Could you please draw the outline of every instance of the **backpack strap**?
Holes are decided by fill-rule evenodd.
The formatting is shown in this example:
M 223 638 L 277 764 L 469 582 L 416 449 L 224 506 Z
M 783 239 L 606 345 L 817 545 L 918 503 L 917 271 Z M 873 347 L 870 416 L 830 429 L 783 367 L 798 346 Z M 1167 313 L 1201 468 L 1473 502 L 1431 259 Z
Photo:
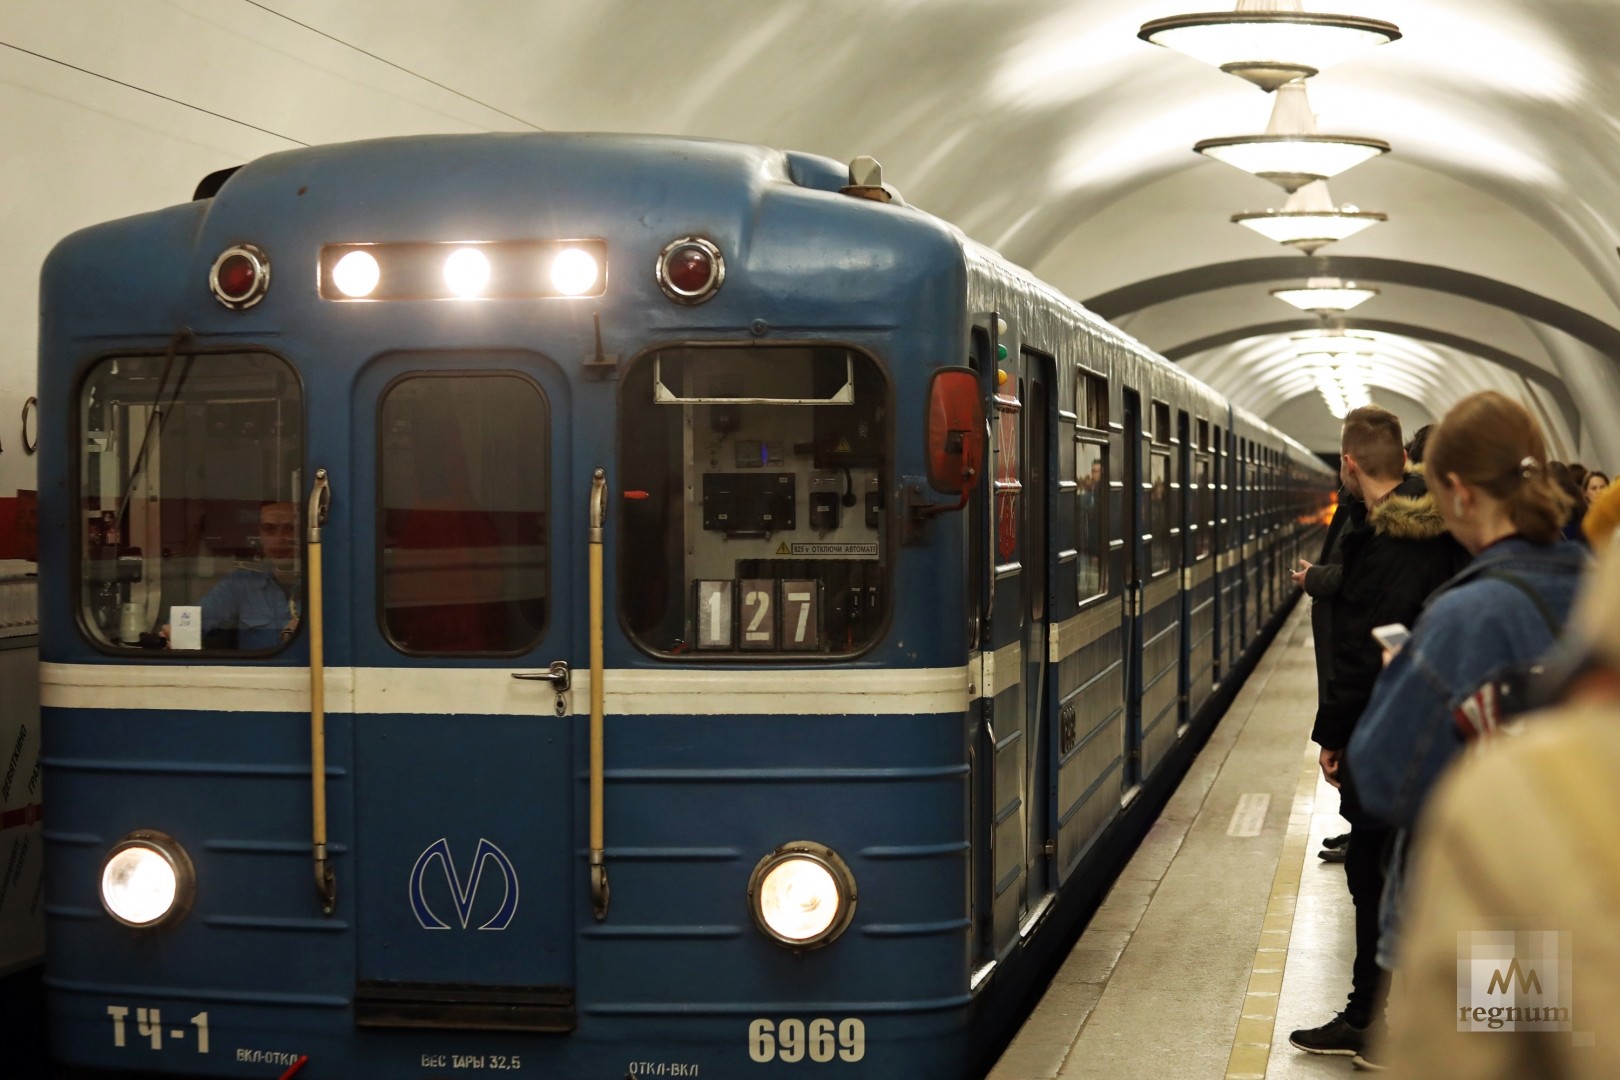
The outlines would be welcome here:
M 1557 638 L 1562 632 L 1562 621 L 1557 619 L 1543 600 L 1530 584 L 1520 576 L 1505 570 L 1491 569 L 1479 575 L 1479 579 L 1492 579 L 1504 582 L 1516 588 L 1529 599 L 1546 624 L 1553 637 Z

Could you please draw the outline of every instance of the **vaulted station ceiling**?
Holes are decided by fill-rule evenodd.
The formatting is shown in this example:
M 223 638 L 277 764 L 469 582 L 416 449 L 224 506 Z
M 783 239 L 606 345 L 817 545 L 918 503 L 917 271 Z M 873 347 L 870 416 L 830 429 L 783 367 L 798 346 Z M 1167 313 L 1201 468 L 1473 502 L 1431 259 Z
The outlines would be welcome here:
M 1282 206 L 1281 189 L 1191 152 L 1198 139 L 1263 131 L 1273 99 L 1249 84 L 1137 38 L 1139 24 L 1160 16 L 1233 7 L 1233 0 L 812 0 L 461 0 L 9 0 L 0 11 L 0 116 L 5 117 L 13 206 L 31 212 L 0 227 L 24 263 L 74 226 L 183 199 L 202 173 L 291 145 L 416 132 L 523 129 L 644 131 L 714 136 L 818 152 L 842 159 L 870 153 L 910 202 L 950 220 L 1094 308 L 1233 398 L 1319 449 L 1337 444 L 1337 423 L 1293 358 L 1318 320 L 1272 298 L 1267 290 L 1329 274 L 1376 286 L 1381 294 L 1349 314 L 1347 330 L 1370 336 L 1367 388 L 1415 428 L 1472 390 L 1494 386 L 1533 405 L 1565 456 L 1620 465 L 1620 114 L 1620 3 L 1600 0 L 1307 0 L 1306 8 L 1395 21 L 1404 38 L 1323 72 L 1308 83 L 1321 130 L 1385 139 L 1394 151 L 1331 181 L 1334 200 L 1389 214 L 1388 222 L 1306 257 L 1229 222 L 1232 213 Z M 31 321 L 32 272 L 0 271 L 0 316 Z

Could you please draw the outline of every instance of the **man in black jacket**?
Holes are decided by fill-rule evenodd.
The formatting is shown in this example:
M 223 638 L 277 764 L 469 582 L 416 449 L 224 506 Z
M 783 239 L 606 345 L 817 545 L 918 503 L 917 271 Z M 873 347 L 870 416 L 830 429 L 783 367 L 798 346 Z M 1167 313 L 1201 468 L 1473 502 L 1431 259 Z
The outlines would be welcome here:
M 1343 571 L 1343 541 L 1348 534 L 1366 523 L 1366 507 L 1346 486 L 1340 488 L 1336 507 L 1325 536 L 1320 557 L 1315 564 L 1300 559 L 1300 568 L 1291 575 L 1293 583 L 1302 588 L 1310 599 L 1313 642 L 1317 671 L 1319 703 L 1331 679 L 1333 653 L 1332 610 L 1341 588 Z M 1319 856 L 1327 862 L 1344 862 L 1349 833 L 1326 838 Z
M 1332 659 L 1311 738 L 1321 746 L 1320 762 L 1325 778 L 1341 791 L 1341 812 L 1352 825 L 1346 859 L 1346 879 L 1355 908 L 1356 949 L 1347 1008 L 1324 1026 L 1292 1032 L 1290 1042 L 1299 1049 L 1318 1054 L 1360 1055 L 1374 1039 L 1368 1029 L 1382 1021 L 1388 985 L 1375 960 L 1388 828 L 1363 814 L 1355 797 L 1353 780 L 1341 771 L 1343 751 L 1369 699 L 1382 665 L 1382 647 L 1371 637 L 1372 628 L 1394 622 L 1412 627 L 1428 596 L 1468 562 L 1467 552 L 1448 534 L 1420 474 L 1406 474 L 1399 418 L 1383 408 L 1368 405 L 1350 412 L 1343 427 L 1341 475 L 1346 488 L 1366 504 L 1366 518 L 1343 535 L 1342 578 L 1338 596 L 1330 608 Z

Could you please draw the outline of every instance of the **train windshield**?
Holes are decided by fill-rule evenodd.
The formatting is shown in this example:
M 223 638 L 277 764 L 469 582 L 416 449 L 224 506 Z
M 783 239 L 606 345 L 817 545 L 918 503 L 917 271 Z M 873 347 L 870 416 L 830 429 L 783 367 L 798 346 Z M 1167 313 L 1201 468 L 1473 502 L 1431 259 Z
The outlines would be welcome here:
M 302 521 L 303 399 L 299 381 L 288 363 L 266 352 L 173 353 L 103 358 L 88 374 L 80 394 L 79 535 L 81 627 L 99 646 L 114 648 L 270 654 L 297 633 L 303 596 Z
M 890 527 L 884 496 L 891 483 L 889 386 L 878 364 L 862 353 L 836 346 L 693 346 L 660 350 L 642 357 L 621 380 L 621 459 L 622 471 L 620 601 L 623 622 L 642 646 L 662 655 L 704 654 L 802 659 L 848 656 L 873 644 L 887 620 Z

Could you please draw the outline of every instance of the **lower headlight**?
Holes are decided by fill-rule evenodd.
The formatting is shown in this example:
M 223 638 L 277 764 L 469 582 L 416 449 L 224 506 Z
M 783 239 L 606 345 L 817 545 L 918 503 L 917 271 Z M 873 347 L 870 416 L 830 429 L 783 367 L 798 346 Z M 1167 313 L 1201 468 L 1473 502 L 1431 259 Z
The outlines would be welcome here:
M 104 907 L 113 918 L 126 925 L 139 928 L 154 927 L 189 910 L 195 887 L 195 877 L 191 862 L 184 850 L 173 838 L 156 831 L 136 831 L 115 845 L 102 864 L 100 894 Z
M 759 929 L 780 943 L 798 949 L 816 948 L 835 940 L 852 922 L 857 900 L 854 877 L 845 863 L 831 848 L 810 841 L 798 841 L 783 845 L 763 858 L 755 867 L 749 885 L 750 906 Z

